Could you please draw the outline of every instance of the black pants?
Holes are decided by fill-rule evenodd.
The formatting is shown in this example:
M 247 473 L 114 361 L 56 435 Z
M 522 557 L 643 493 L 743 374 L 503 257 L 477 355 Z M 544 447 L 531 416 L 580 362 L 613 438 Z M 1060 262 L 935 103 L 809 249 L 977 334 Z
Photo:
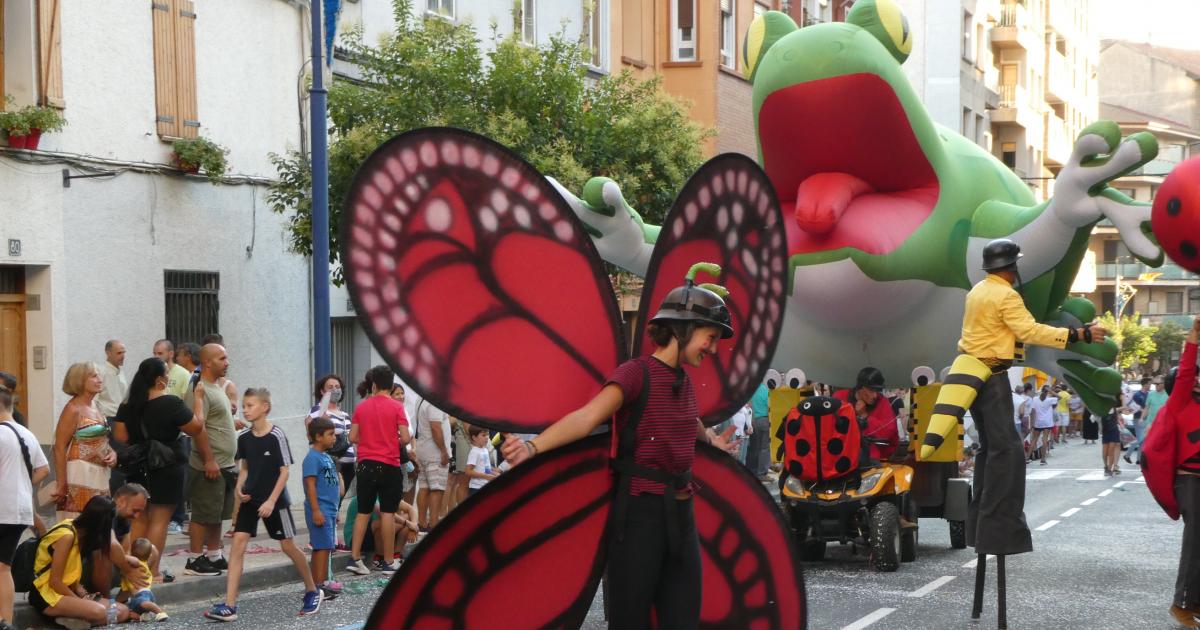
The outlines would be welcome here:
M 1181 552 L 1174 599 L 1175 604 L 1182 607 L 1200 605 L 1200 546 L 1197 539 L 1200 535 L 1200 493 L 1200 476 L 1185 474 L 1177 474 L 1174 489 L 1184 527 Z
M 609 628 L 636 630 L 650 627 L 650 612 L 656 610 L 658 629 L 693 629 L 698 627 L 701 601 L 701 572 L 700 549 L 691 499 L 678 503 L 681 549 L 677 558 L 669 555 L 663 500 L 659 495 L 629 496 L 623 540 L 614 535 L 609 547 L 608 581 L 610 614 Z
M 966 533 L 968 544 L 973 545 L 978 554 L 1008 555 L 1032 551 L 1032 538 L 1023 511 L 1025 491 L 1026 460 L 1023 444 L 1014 425 L 1014 411 L 1007 373 L 1001 372 L 992 376 L 984 385 L 970 410 L 979 434 L 981 450 L 976 457 L 972 500 L 969 507 Z

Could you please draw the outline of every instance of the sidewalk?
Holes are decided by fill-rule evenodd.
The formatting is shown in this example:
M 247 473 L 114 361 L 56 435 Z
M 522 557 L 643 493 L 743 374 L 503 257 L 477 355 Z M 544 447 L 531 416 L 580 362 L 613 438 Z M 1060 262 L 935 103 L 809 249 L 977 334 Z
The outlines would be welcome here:
M 157 601 L 170 614 L 174 605 L 208 599 L 215 603 L 219 602 L 225 594 L 226 578 L 224 573 L 218 577 L 186 576 L 183 572 L 187 557 L 188 540 L 186 535 L 169 535 L 161 565 L 177 577 L 171 584 L 157 584 L 152 587 Z M 243 573 L 240 583 L 240 591 L 245 593 L 296 581 L 298 591 L 302 589 L 291 561 L 280 551 L 276 542 L 261 531 L 257 537 L 251 539 L 245 556 Z M 56 624 L 38 615 L 26 601 L 26 594 L 18 593 L 15 598 L 13 626 L 23 630 L 29 628 L 61 628 Z M 334 553 L 332 560 L 334 572 L 343 572 L 351 556 L 347 553 Z M 307 529 L 299 529 L 294 540 L 300 549 L 309 555 Z M 227 553 L 232 540 L 226 537 L 223 543 Z M 297 524 L 304 523 L 301 507 L 301 512 Z

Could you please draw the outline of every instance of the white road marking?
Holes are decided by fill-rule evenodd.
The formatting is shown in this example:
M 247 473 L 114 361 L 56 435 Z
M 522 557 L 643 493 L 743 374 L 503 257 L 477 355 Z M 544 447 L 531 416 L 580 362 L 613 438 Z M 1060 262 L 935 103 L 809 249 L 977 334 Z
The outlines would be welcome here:
M 1081 508 L 1075 507 L 1069 509 L 1060 515 L 1061 518 L 1067 518 L 1082 510 Z
M 1089 498 L 1089 499 L 1082 501 L 1080 505 L 1087 506 L 1089 506 L 1097 502 L 1099 500 L 1096 498 Z
M 1026 477 L 1027 480 L 1044 480 L 1053 478 L 1060 475 L 1065 471 L 1059 470 L 1039 470 L 1028 473 Z
M 1100 492 L 1097 496 L 1100 497 L 1105 497 L 1112 493 L 1113 490 L 1110 488 L 1111 489 L 1106 489 Z
M 956 578 L 954 576 L 943 576 L 938 578 L 918 589 L 907 594 L 907 597 L 921 597 L 930 593 Z
M 1103 471 L 1094 471 L 1078 477 L 1076 477 L 1076 481 L 1103 481 L 1107 479 Z
M 879 608 L 868 615 L 848 625 L 844 626 L 841 630 L 861 630 L 882 619 L 889 615 L 897 609 L 893 608 Z
M 978 563 L 978 556 L 977 556 L 961 566 L 964 568 L 975 568 Z M 995 558 L 995 556 L 990 554 L 986 556 L 986 559 L 991 560 Z
M 1128 483 L 1132 483 L 1134 482 L 1125 481 L 1121 481 L 1123 482 L 1118 482 L 1111 487 L 1116 488 L 1121 488 Z
M 1143 476 L 1138 476 L 1134 481 L 1134 482 L 1143 483 L 1145 482 L 1145 477 Z
M 1036 528 L 1036 531 L 1045 531 L 1061 522 L 1057 520 L 1051 520 Z

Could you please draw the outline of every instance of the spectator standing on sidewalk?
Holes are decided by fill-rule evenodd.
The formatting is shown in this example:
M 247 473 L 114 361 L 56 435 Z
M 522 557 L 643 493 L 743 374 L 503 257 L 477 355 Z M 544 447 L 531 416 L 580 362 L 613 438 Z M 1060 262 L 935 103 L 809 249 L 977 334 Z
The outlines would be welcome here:
M 419 467 L 418 481 L 419 485 L 416 499 L 421 527 L 426 531 L 436 526 L 442 516 L 442 503 L 446 493 L 450 464 L 450 426 L 447 414 L 413 392 L 411 397 L 415 399 L 414 414 L 416 422 L 415 453 Z
M 490 456 L 487 449 L 488 435 L 488 430 L 482 427 L 470 427 L 469 432 L 469 439 L 472 447 L 468 455 L 468 462 L 466 475 L 469 479 L 468 486 L 468 496 L 473 495 L 481 489 L 491 480 L 499 476 L 499 472 L 493 472 Z
M 120 340 L 112 339 L 105 343 L 106 362 L 100 369 L 103 384 L 102 390 L 96 398 L 95 402 L 102 415 L 107 419 L 115 416 L 119 406 L 124 400 L 128 390 L 128 382 L 122 371 L 126 353 L 125 345 Z
M 10 392 L 13 402 L 12 416 L 14 421 L 22 427 L 28 427 L 27 419 L 22 415 L 15 405 L 19 400 L 16 393 L 18 385 L 18 381 L 15 376 L 7 372 L 0 371 L 0 386 L 6 389 Z
M 14 393 L 0 383 L 0 447 L 0 478 L 7 480 L 7 500 L 0 504 L 0 630 L 16 630 L 9 623 L 13 618 L 14 588 L 11 570 L 16 547 L 26 529 L 34 526 L 40 534 L 45 527 L 37 520 L 33 502 L 33 486 L 48 476 L 49 470 L 46 458 L 35 436 L 24 427 L 17 424 L 12 415 Z
M 310 422 L 307 429 L 310 448 L 302 463 L 303 486 L 305 491 L 305 518 L 312 550 L 311 569 L 314 581 L 321 590 L 325 600 L 333 599 L 341 593 L 341 584 L 331 580 L 329 568 L 330 556 L 336 546 L 336 536 L 338 508 L 344 489 L 334 461 L 327 451 L 333 446 L 337 439 L 333 422 L 328 417 L 317 417 Z
M 761 479 L 766 477 L 771 459 L 770 454 L 770 420 L 768 414 L 769 389 L 761 382 L 751 398 L 752 418 L 750 437 L 747 449 L 745 462 L 747 467 L 752 474 Z
M 191 375 L 190 371 L 179 365 L 175 361 L 176 350 L 174 345 L 169 339 L 160 339 L 153 345 L 153 355 L 163 361 L 167 368 L 167 385 L 166 392 L 184 400 L 186 395 L 189 380 Z
M 237 469 L 235 465 L 236 435 L 230 402 L 224 388 L 219 381 L 229 369 L 229 361 L 225 348 L 216 344 L 208 344 L 200 350 L 201 373 L 191 399 L 195 415 L 204 417 L 207 444 L 194 440 L 190 460 L 188 497 L 192 510 L 192 521 L 189 531 L 189 558 L 185 566 L 185 575 L 216 576 L 229 567 L 222 551 L 221 523 L 233 515 L 234 487 L 237 477 Z
M 399 506 L 403 487 L 400 451 L 410 440 L 409 424 L 403 405 L 391 397 L 394 376 L 390 368 L 381 365 L 371 368 L 358 388 L 359 397 L 367 398 L 355 406 L 349 440 L 358 447 L 358 463 L 356 472 L 358 504 L 352 534 L 350 571 L 362 576 L 371 572 L 361 558 L 361 549 L 375 504 L 379 503 L 382 541 L 381 560 L 374 568 L 389 577 L 399 568 L 399 562 L 393 560 L 395 537 L 395 512 Z
M 92 403 L 103 389 L 103 376 L 94 362 L 75 363 L 67 370 L 61 390 L 71 396 L 61 413 L 56 428 L 53 449 L 56 478 L 56 490 L 53 495 L 57 504 L 58 520 L 69 519 L 79 514 L 91 498 L 98 495 L 109 496 L 110 469 L 116 464 L 117 454 L 110 446 L 108 438 L 109 430 L 106 420 Z
M 218 621 L 233 621 L 238 618 L 237 603 L 245 553 L 250 538 L 256 537 L 258 524 L 261 519 L 269 537 L 279 543 L 280 550 L 292 561 L 305 587 L 300 616 L 318 613 L 322 597 L 314 582 L 307 560 L 294 542 L 295 526 L 290 510 L 286 484 L 293 459 L 285 433 L 267 419 L 271 409 L 271 396 L 266 388 L 250 388 L 243 395 L 244 412 L 252 427 L 238 435 L 236 458 L 240 463 L 235 492 L 238 501 L 244 505 L 238 512 L 232 549 L 229 560 L 225 601 L 206 612 L 205 617 Z
M 195 384 L 200 379 L 199 366 L 200 348 L 198 344 L 188 342 L 179 344 L 174 354 L 177 367 L 182 368 L 188 375 L 184 381 L 181 390 L 181 394 L 177 394 L 187 405 L 191 406 L 192 400 L 192 391 Z M 187 490 L 190 486 L 190 476 L 192 468 L 185 466 L 185 485 L 184 492 L 177 505 L 168 528 L 168 534 L 178 534 L 183 533 L 183 525 L 188 522 L 187 497 Z M 191 453 L 194 447 L 190 436 L 185 435 L 182 439 L 182 447 L 185 453 Z

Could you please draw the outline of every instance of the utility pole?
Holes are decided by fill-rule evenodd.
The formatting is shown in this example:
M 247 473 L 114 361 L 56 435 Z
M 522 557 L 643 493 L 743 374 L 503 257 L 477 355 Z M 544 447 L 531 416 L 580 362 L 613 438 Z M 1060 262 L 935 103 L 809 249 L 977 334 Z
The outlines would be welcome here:
M 331 373 L 331 332 L 329 298 L 329 221 L 328 198 L 327 93 L 324 84 L 322 0 L 310 0 L 312 66 L 312 85 L 310 89 L 310 99 L 312 190 L 312 232 L 313 254 L 312 258 L 314 367 L 317 375 Z

